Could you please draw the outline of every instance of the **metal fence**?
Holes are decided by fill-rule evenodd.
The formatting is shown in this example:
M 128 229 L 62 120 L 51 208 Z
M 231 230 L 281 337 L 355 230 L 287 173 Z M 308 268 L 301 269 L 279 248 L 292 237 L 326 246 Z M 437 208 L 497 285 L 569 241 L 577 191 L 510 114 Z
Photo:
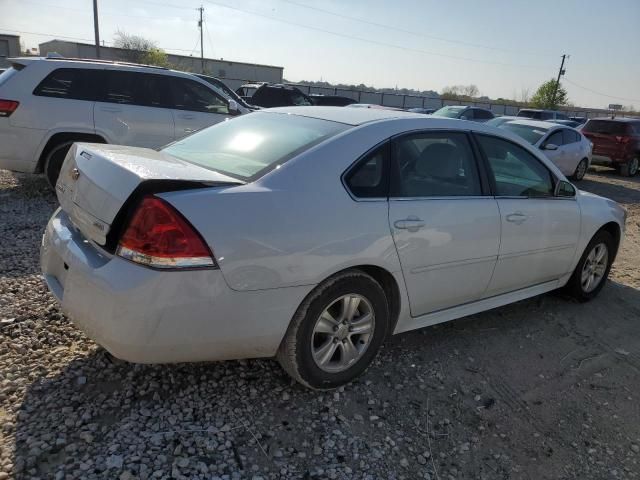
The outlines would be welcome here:
M 338 95 L 354 99 L 359 103 L 367 103 L 406 109 L 416 107 L 437 109 L 449 105 L 462 105 L 475 106 L 488 109 L 498 116 L 506 115 L 515 116 L 521 108 L 527 108 L 516 103 L 511 104 L 476 101 L 450 100 L 438 97 L 378 92 L 354 89 L 348 89 L 333 87 L 321 87 L 289 83 L 285 85 L 295 86 L 305 93 L 310 94 Z M 598 109 L 574 107 L 572 108 L 562 108 L 558 110 L 569 116 L 592 118 L 611 115 L 611 111 L 604 109 Z M 255 81 L 230 78 L 223 78 L 224 82 L 231 88 L 235 90 L 244 83 L 251 83 Z M 616 116 L 625 116 L 624 112 L 616 112 Z

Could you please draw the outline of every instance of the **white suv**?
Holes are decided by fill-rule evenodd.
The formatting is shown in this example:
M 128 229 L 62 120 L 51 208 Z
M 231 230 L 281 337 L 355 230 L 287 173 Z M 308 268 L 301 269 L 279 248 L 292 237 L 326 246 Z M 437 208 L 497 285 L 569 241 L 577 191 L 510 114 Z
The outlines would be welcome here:
M 45 173 L 50 183 L 54 186 L 67 150 L 75 141 L 118 144 L 154 148 L 158 148 L 193 132 L 250 110 L 225 94 L 223 90 L 192 74 L 156 67 L 104 61 L 38 57 L 11 59 L 12 67 L 0 75 L 0 168 L 29 173 Z

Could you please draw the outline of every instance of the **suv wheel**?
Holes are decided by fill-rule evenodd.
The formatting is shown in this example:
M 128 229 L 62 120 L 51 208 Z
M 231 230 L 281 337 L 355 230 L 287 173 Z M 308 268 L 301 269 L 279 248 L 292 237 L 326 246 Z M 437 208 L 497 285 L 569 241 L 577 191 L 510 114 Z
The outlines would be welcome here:
M 349 382 L 365 371 L 376 355 L 387 333 L 389 318 L 387 299 L 381 286 L 370 276 L 359 270 L 350 270 L 336 275 L 319 285 L 302 303 L 293 318 L 277 354 L 277 359 L 285 370 L 298 382 L 312 389 L 331 389 Z
M 612 237 L 607 231 L 600 231 L 591 239 L 565 288 L 570 295 L 582 303 L 590 300 L 596 296 L 603 287 L 606 282 L 612 263 L 615 250 L 615 245 Z
M 50 186 L 55 189 L 55 186 L 63 163 L 67 153 L 74 142 L 72 141 L 67 141 L 57 145 L 50 151 L 45 160 L 44 167 L 44 173 Z
M 577 166 L 573 175 L 572 174 L 572 179 L 576 181 L 579 181 L 583 179 L 586 173 L 588 166 L 587 168 L 588 163 L 587 159 L 582 159 Z
M 640 156 L 635 156 L 637 157 L 632 158 L 628 163 L 620 165 L 619 170 L 621 175 L 629 177 L 636 175 L 638 173 L 640 161 Z

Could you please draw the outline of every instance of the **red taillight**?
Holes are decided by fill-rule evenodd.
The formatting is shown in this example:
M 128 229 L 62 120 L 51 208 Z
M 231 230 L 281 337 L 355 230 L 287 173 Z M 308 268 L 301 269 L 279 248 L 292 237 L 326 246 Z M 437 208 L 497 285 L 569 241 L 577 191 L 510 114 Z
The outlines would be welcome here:
M 215 263 L 211 251 L 198 233 L 179 212 L 160 198 L 152 196 L 146 196 L 141 201 L 129 222 L 124 233 L 120 239 L 117 251 L 117 255 L 132 261 L 156 268 L 179 268 L 214 267 Z
M 0 99 L 0 117 L 8 117 L 18 108 L 19 104 L 17 101 Z

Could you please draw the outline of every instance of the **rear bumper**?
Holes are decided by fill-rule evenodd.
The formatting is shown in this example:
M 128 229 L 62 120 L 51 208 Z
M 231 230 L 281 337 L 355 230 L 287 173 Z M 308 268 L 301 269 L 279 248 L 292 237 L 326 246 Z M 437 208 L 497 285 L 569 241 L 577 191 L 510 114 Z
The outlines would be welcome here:
M 18 172 L 33 173 L 37 170 L 38 156 L 38 149 L 44 138 L 46 133 L 44 130 L 31 129 L 11 126 L 6 118 L 0 120 L 0 169 L 5 169 Z
M 50 219 L 43 237 L 41 249 L 41 264 L 44 277 L 50 289 L 74 324 L 116 357 L 137 363 L 164 363 L 202 361 L 274 356 L 296 308 L 312 287 L 308 286 L 247 292 L 236 292 L 228 287 L 219 270 L 161 271 L 153 270 L 107 254 L 90 243 L 72 226 L 65 213 L 58 209 Z

